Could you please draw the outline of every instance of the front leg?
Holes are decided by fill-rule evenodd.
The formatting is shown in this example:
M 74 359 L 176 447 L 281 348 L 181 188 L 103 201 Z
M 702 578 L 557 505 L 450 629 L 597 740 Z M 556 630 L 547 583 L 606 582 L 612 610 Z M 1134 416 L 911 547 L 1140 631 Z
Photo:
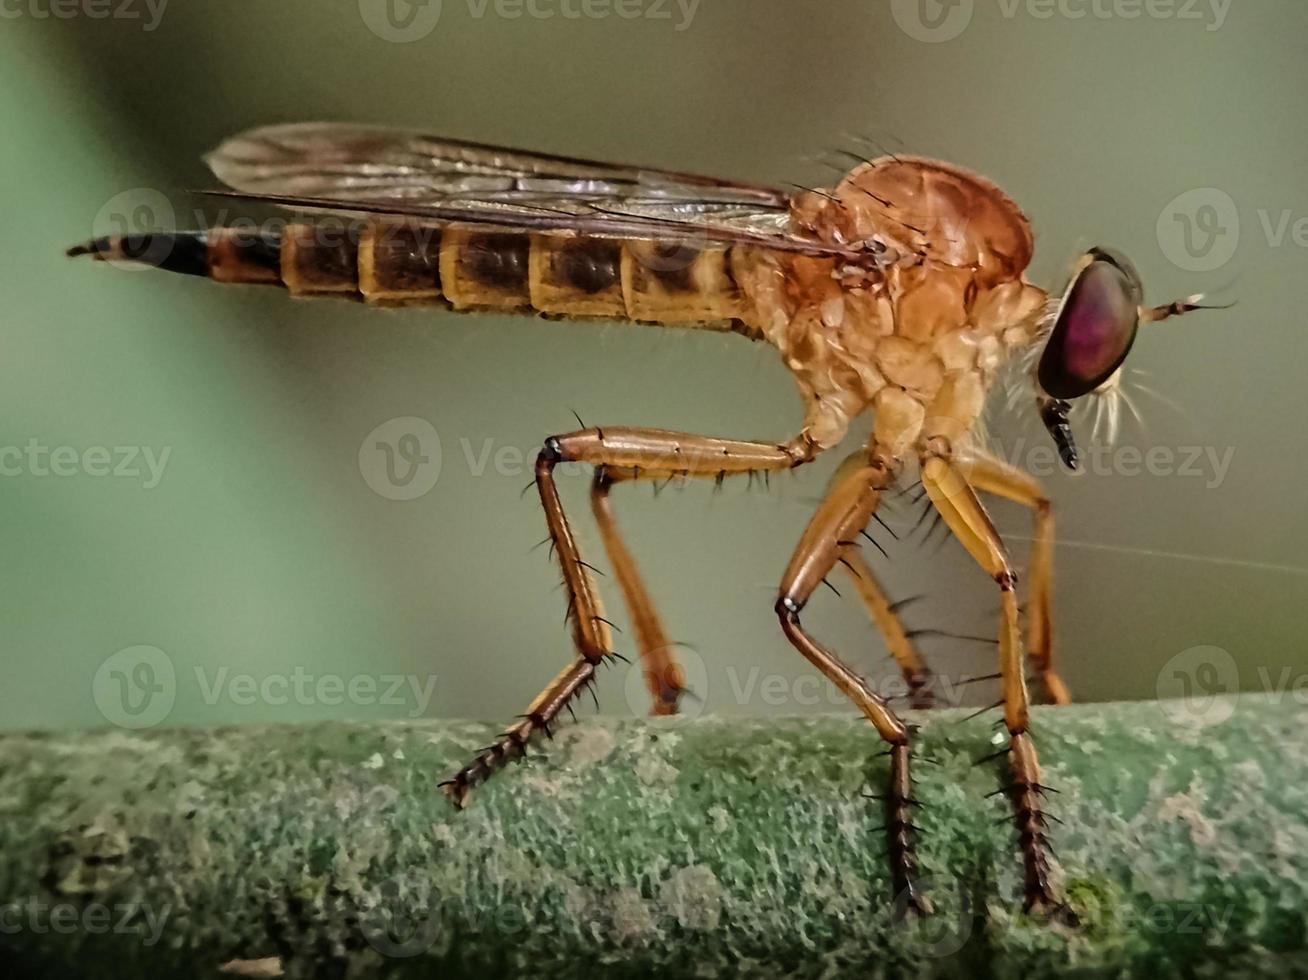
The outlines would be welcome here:
M 550 540 L 562 571 L 576 657 L 544 690 L 519 719 L 453 777 L 440 785 L 459 807 L 466 805 L 472 788 L 513 759 L 521 757 L 532 739 L 542 732 L 548 736 L 557 717 L 593 679 L 597 666 L 613 656 L 611 630 L 588 564 L 582 558 L 556 486 L 554 471 L 558 463 L 576 461 L 592 465 L 596 470 L 620 475 L 715 478 L 752 472 L 787 470 L 813 459 L 817 450 L 804 436 L 783 445 L 726 440 L 643 428 L 592 428 L 547 439 L 536 463 L 536 483 L 545 514 Z
M 915 804 L 911 789 L 909 730 L 877 692 L 834 653 L 821 646 L 802 625 L 800 614 L 815 590 L 837 563 L 848 559 L 858 548 L 857 538 L 872 517 L 885 487 L 893 480 L 893 459 L 874 448 L 866 465 L 850 470 L 837 481 L 807 527 L 783 578 L 776 608 L 784 634 L 794 647 L 838 687 L 861 710 L 889 747 L 890 773 L 889 786 L 884 796 L 891 872 L 897 907 L 928 915 L 932 906 L 918 888 L 915 830 L 909 809 Z

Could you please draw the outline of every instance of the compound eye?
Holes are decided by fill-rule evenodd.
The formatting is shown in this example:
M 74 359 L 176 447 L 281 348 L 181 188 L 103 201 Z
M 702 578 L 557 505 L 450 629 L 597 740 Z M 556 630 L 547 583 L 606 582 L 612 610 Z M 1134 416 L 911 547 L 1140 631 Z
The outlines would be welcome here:
M 1112 376 L 1125 360 L 1135 340 L 1138 329 L 1141 292 L 1138 278 L 1129 264 L 1097 249 L 1067 291 L 1038 367 L 1038 380 L 1045 393 L 1057 399 L 1075 399 L 1095 390 Z

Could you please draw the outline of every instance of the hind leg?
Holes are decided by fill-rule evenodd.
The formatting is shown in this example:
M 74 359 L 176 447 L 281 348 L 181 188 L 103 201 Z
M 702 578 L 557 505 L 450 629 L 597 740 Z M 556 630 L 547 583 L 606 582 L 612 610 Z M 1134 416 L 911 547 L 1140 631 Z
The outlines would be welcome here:
M 593 679 L 598 666 L 613 656 L 611 630 L 588 565 L 582 557 L 557 490 L 554 471 L 560 462 L 575 461 L 591 464 L 599 471 L 646 475 L 712 477 L 791 469 L 813 458 L 816 449 L 802 436 L 785 445 L 736 441 L 647 429 L 623 428 L 604 429 L 594 428 L 549 438 L 537 459 L 536 480 L 553 549 L 562 571 L 576 657 L 532 703 L 520 719 L 442 786 L 460 808 L 465 805 L 473 788 L 511 760 L 521 756 L 537 733 L 549 735 L 556 718 Z

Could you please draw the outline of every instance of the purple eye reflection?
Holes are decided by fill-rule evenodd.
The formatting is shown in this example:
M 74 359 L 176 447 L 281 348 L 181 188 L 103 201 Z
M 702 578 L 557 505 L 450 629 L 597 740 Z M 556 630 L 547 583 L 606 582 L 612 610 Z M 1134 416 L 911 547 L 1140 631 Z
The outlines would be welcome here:
M 1107 381 L 1125 360 L 1134 342 L 1139 324 L 1139 307 L 1142 297 L 1140 282 L 1129 262 L 1105 250 L 1095 249 L 1090 254 L 1092 261 L 1082 269 L 1067 294 L 1040 361 L 1038 375 L 1039 384 L 1047 394 L 1057 399 L 1075 399 L 1089 393 Z

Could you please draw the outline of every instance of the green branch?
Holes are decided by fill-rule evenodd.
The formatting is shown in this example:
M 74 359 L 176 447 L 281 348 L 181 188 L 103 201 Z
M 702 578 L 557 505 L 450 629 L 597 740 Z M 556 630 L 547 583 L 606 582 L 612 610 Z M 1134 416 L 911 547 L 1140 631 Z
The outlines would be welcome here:
M 860 796 L 886 772 L 874 732 L 857 718 L 592 722 L 562 728 L 553 745 L 481 787 L 467 812 L 455 812 L 434 786 L 493 734 L 487 725 L 444 722 L 6 736 L 0 740 L 0 955 L 14 975 L 124 977 L 262 975 L 313 976 L 714 976 L 738 971 L 761 976 L 1107 976 L 1264 975 L 1308 975 L 1305 941 L 1308 900 L 1308 719 L 1295 704 L 1244 696 L 1226 721 L 1201 730 L 1178 725 L 1158 703 L 1040 710 L 1033 725 L 1049 785 L 1063 891 L 1081 923 L 1076 928 L 1022 917 L 1020 868 L 1004 798 L 984 798 L 1000 784 L 1004 763 L 971 764 L 994 749 L 992 717 L 961 723 L 957 712 L 925 715 L 916 749 L 922 870 L 938 913 L 922 923 L 894 921 L 878 804 Z

